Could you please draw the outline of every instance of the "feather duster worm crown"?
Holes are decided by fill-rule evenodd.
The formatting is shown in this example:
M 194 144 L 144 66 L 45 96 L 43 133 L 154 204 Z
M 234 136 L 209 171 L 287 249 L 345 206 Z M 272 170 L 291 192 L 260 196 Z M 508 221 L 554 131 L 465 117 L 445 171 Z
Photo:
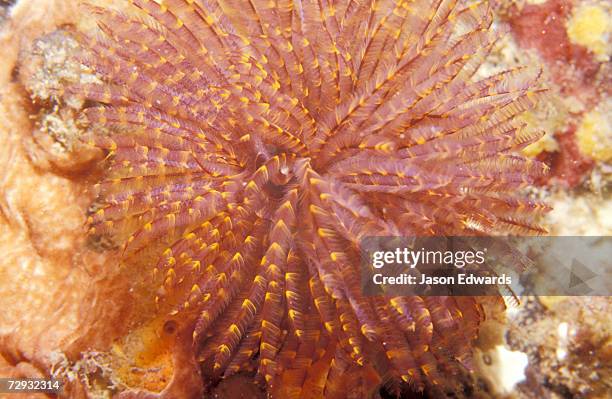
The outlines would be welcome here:
M 540 136 L 527 130 L 516 117 L 533 105 L 540 92 L 532 88 L 539 77 L 523 67 L 478 80 L 473 77 L 496 40 L 488 4 L 440 0 L 132 0 L 134 14 L 93 7 L 102 34 L 86 39 L 92 55 L 84 60 L 104 82 L 71 88 L 95 104 L 84 111 L 89 122 L 111 128 L 112 134 L 93 137 L 96 145 L 108 151 L 106 175 L 98 185 L 98 203 L 89 220 L 93 236 L 107 236 L 123 245 L 125 260 L 136 259 L 149 247 L 165 245 L 148 268 L 160 313 L 193 330 L 193 342 L 207 382 L 245 370 L 255 370 L 271 392 L 281 397 L 344 397 L 348 387 L 368 393 L 380 382 L 399 387 L 406 383 L 413 389 L 439 386 L 461 365 L 469 366 L 470 344 L 484 315 L 477 297 L 363 297 L 359 287 L 359 241 L 366 236 L 474 235 L 543 232 L 533 220 L 547 207 L 520 194 L 520 190 L 546 171 L 543 165 L 515 153 Z

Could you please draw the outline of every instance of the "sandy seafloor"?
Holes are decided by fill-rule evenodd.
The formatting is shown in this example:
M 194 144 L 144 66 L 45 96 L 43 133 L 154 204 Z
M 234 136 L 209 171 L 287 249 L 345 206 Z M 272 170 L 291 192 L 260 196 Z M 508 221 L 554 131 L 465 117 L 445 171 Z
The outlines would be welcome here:
M 88 17 L 79 11 L 76 0 L 0 1 L 0 376 L 27 377 L 57 376 L 70 384 L 63 394 L 67 397 L 108 397 L 123 385 L 138 384 L 153 389 L 172 372 L 162 367 L 157 381 L 122 380 L 124 363 L 111 360 L 116 339 L 128 333 L 118 327 L 129 308 L 118 293 L 128 289 L 110 265 L 115 261 L 102 253 L 84 249 L 86 211 L 91 202 L 89 169 L 100 155 L 82 146 L 77 139 L 82 132 L 74 121 L 82 104 L 58 104 L 52 97 L 64 81 L 91 79 L 71 57 L 77 43 L 59 29 L 92 24 Z M 611 69 L 612 2 L 603 0 L 496 0 L 497 23 L 510 29 L 481 71 L 484 75 L 519 64 L 541 65 L 550 91 L 546 101 L 525 117 L 528 123 L 547 132 L 542 140 L 526 149 L 527 154 L 550 164 L 551 174 L 534 189 L 534 194 L 547 200 L 554 208 L 543 222 L 553 235 L 568 236 L 577 235 L 608 236 L 612 234 L 612 202 L 610 196 L 612 165 L 612 78 Z M 492 321 L 483 328 L 478 345 L 470 397 L 557 398 L 606 398 L 612 390 L 611 300 L 607 297 L 523 297 L 519 306 L 510 306 L 505 320 Z M 213 395 L 230 398 L 240 391 L 246 397 L 264 396 L 250 381 L 240 378 L 219 386 Z M 540 265 L 544 274 L 554 272 L 555 265 Z M 161 348 L 157 358 L 162 364 L 169 355 Z

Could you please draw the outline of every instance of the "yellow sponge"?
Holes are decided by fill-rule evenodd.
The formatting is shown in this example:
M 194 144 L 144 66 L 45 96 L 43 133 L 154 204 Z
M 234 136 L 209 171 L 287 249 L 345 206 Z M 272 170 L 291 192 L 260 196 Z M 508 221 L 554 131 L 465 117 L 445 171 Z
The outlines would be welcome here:
M 577 141 L 580 149 L 583 154 L 596 160 L 604 162 L 612 160 L 612 117 L 610 113 L 612 106 L 612 100 L 609 100 L 584 116 L 576 132 Z
M 609 42 L 609 36 L 612 29 L 612 16 L 609 11 L 602 6 L 597 4 L 583 4 L 575 9 L 567 24 L 567 32 L 571 41 L 585 47 L 593 53 L 599 61 L 607 61 L 612 51 Z

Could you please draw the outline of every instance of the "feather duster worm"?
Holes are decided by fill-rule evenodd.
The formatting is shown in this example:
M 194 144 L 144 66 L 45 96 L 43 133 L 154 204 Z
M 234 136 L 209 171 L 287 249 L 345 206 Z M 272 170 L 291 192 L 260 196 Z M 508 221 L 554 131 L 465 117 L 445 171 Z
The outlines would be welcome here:
M 544 166 L 515 153 L 540 135 L 526 129 L 516 117 L 535 103 L 540 91 L 532 89 L 539 77 L 520 67 L 476 81 L 474 74 L 496 41 L 488 2 L 466 4 L 451 0 L 163 0 L 132 0 L 139 14 L 94 8 L 101 34 L 85 39 L 92 55 L 84 61 L 102 77 L 104 83 L 71 88 L 95 104 L 84 111 L 89 122 L 112 128 L 111 135 L 93 137 L 96 145 L 108 151 L 107 173 L 98 186 L 99 199 L 89 220 L 92 236 L 107 237 L 122 245 L 125 262 L 142 262 L 145 251 L 159 247 L 158 257 L 147 263 L 160 314 L 193 331 L 193 342 L 207 382 L 253 368 L 272 393 L 282 397 L 344 397 L 349 387 L 365 395 L 381 383 L 418 389 L 439 386 L 461 365 L 469 366 L 470 347 L 484 314 L 477 297 L 364 297 L 359 289 L 358 246 L 362 237 L 393 235 L 474 235 L 542 232 L 534 220 L 546 207 L 521 195 L 520 191 L 546 170 Z

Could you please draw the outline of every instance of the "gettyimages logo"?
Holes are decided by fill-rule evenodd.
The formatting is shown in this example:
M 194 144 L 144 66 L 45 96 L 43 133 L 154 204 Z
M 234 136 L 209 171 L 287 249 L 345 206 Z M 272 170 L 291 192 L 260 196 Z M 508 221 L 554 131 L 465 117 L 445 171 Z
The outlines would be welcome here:
M 404 264 L 412 269 L 420 265 L 437 264 L 442 264 L 454 266 L 461 269 L 465 266 L 474 264 L 483 265 L 485 261 L 485 255 L 487 249 L 475 251 L 429 250 L 422 248 L 414 250 L 405 247 L 403 248 L 396 248 L 395 251 L 375 251 L 372 255 L 372 266 L 375 268 L 381 268 L 386 264 Z
M 608 237 L 368 237 L 361 241 L 362 258 L 361 269 L 362 288 L 365 295 L 497 295 L 501 292 L 511 292 L 517 295 L 609 295 L 612 290 L 612 238 Z

